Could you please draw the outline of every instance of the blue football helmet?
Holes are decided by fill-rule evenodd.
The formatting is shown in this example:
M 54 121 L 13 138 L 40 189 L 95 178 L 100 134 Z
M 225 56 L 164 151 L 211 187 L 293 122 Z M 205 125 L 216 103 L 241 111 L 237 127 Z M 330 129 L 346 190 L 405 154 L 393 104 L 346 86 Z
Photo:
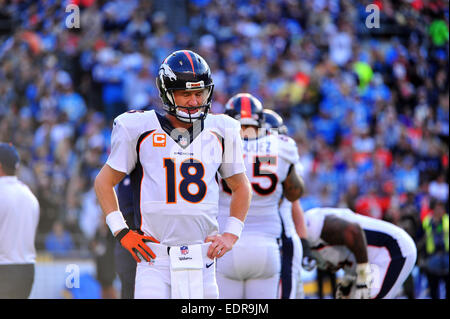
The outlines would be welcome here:
M 288 132 L 287 126 L 285 125 L 283 120 L 280 115 L 278 115 L 275 111 L 268 109 L 264 109 L 263 112 L 265 120 L 265 126 L 270 132 L 270 130 L 274 130 L 280 134 L 285 134 L 285 136 Z
M 214 86 L 209 66 L 203 58 L 195 52 L 188 50 L 180 50 L 174 52 L 167 57 L 161 65 L 159 69 L 159 73 L 156 78 L 156 82 L 164 108 L 169 114 L 173 115 L 181 121 L 191 123 L 199 119 L 204 119 L 210 110 Z M 176 105 L 173 93 L 174 90 L 197 90 L 200 89 L 207 89 L 205 104 L 197 107 L 189 107 Z M 198 109 L 197 113 L 191 114 L 188 109 Z M 184 108 L 186 112 L 179 111 Z
M 248 125 L 252 126 L 263 127 L 264 123 L 263 107 L 261 102 L 257 98 L 252 95 L 248 93 L 240 93 L 235 95 L 229 99 L 225 106 L 225 113 L 236 120 L 240 121 L 241 125 Z

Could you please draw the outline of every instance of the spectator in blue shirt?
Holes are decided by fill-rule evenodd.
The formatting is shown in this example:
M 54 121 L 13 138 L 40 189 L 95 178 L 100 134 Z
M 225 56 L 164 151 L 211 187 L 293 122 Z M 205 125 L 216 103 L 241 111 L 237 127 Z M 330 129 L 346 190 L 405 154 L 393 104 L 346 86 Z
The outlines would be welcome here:
M 53 224 L 52 231 L 46 236 L 45 243 L 45 249 L 55 257 L 68 257 L 71 253 L 75 247 L 70 233 L 64 229 L 63 222 L 57 221 Z
M 74 91 L 72 83 L 68 81 L 62 84 L 63 92 L 59 97 L 58 101 L 59 109 L 67 114 L 69 121 L 73 123 L 78 123 L 83 117 L 86 113 L 87 109 L 86 104 L 82 96 L 78 93 Z

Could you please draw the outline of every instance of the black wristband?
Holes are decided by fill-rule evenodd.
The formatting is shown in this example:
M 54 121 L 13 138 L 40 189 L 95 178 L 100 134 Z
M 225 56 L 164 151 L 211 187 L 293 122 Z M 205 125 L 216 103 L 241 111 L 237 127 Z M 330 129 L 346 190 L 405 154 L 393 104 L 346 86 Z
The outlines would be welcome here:
M 130 231 L 128 228 L 125 228 L 120 231 L 119 232 L 115 237 L 119 242 L 120 242 L 125 235 Z

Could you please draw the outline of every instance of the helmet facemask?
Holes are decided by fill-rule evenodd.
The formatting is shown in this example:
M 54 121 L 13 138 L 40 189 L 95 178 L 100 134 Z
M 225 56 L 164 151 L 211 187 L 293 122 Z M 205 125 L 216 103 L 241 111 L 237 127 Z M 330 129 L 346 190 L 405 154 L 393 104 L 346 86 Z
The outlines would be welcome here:
M 183 122 L 190 123 L 200 119 L 203 120 L 206 116 L 210 109 L 213 90 L 213 85 L 204 88 L 202 94 L 204 95 L 202 98 L 202 103 L 198 106 L 191 106 L 177 105 L 175 99 L 174 92 L 177 90 L 167 90 L 167 96 L 170 103 L 164 105 L 164 107 L 168 113 L 174 116 L 179 120 Z M 198 89 L 192 89 L 193 92 L 198 91 Z M 185 91 L 192 91 L 190 90 L 182 90 Z M 195 113 L 191 111 L 196 110 Z

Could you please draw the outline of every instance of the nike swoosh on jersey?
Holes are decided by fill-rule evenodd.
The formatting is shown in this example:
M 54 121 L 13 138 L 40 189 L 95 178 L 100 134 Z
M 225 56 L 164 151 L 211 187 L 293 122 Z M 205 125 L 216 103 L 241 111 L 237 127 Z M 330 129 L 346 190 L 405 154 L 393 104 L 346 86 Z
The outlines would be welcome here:
M 213 262 L 209 264 L 206 264 L 206 268 L 212 267 L 211 266 L 215 263 Z

